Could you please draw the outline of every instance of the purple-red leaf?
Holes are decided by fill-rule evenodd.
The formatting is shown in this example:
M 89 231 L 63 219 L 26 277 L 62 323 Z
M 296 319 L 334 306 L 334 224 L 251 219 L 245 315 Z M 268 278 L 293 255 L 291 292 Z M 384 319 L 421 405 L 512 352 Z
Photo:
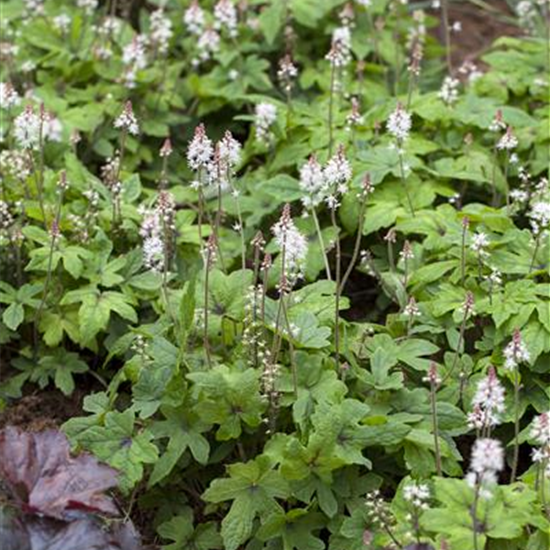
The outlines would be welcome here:
M 0 522 L 0 548 L 7 550 L 138 550 L 142 548 L 137 533 L 131 523 L 113 523 L 107 530 L 103 525 L 93 518 L 80 519 L 69 523 L 43 518 L 37 518 L 29 516 L 23 516 L 17 519 Z
M 118 511 L 111 499 L 102 492 L 117 485 L 117 471 L 100 463 L 92 455 L 82 454 L 73 458 L 70 454 L 70 446 L 64 434 L 53 430 L 37 433 L 26 433 L 12 426 L 0 431 L 0 475 L 5 481 L 16 499 L 20 501 L 28 511 L 59 519 L 70 519 L 76 510 L 116 515 Z

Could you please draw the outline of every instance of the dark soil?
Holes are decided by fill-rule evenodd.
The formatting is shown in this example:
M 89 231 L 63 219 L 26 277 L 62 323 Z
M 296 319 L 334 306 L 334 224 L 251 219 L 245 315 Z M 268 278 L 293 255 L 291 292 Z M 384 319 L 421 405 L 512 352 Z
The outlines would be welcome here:
M 77 388 L 69 398 L 56 389 L 49 389 L 44 391 L 36 390 L 11 404 L 0 415 L 0 429 L 8 425 L 16 426 L 28 431 L 39 431 L 58 428 L 64 422 L 70 418 L 82 414 L 82 401 L 87 392 Z
M 519 36 L 523 34 L 522 29 L 515 25 L 511 19 L 515 17 L 505 0 L 486 0 L 484 4 L 488 7 L 483 9 L 473 2 L 468 0 L 450 1 L 449 12 L 449 19 L 451 24 L 458 20 L 462 26 L 462 31 L 452 35 L 452 54 L 453 66 L 458 67 L 465 61 L 473 61 L 478 62 L 480 58 L 491 46 L 496 39 L 503 36 Z

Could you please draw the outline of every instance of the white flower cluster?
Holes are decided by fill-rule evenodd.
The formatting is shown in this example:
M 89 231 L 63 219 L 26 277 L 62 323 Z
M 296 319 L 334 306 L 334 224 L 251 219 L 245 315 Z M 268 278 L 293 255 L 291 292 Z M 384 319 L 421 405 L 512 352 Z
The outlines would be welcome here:
M 167 248 L 171 233 L 174 229 L 175 202 L 172 195 L 166 191 L 160 191 L 155 209 L 141 211 L 143 218 L 139 233 L 143 240 L 143 262 L 146 268 L 157 272 L 162 271 L 165 267 L 168 254 Z
M 325 200 L 329 208 L 336 209 L 339 205 L 339 197 L 345 195 L 348 189 L 352 176 L 352 171 L 351 166 L 347 158 L 343 147 L 339 147 L 338 152 L 329 159 L 324 170 L 324 176 L 327 186 L 328 194 Z
M 70 28 L 72 21 L 71 17 L 67 13 L 63 13 L 53 17 L 52 21 L 54 28 L 62 34 L 66 34 Z
M 412 125 L 412 120 L 411 116 L 403 107 L 399 102 L 397 107 L 389 116 L 386 127 L 389 133 L 399 142 L 403 142 L 408 138 Z
M 219 49 L 220 41 L 221 39 L 219 34 L 216 30 L 209 28 L 204 31 L 200 36 L 197 43 L 199 53 L 199 57 L 193 60 L 193 65 L 198 66 L 200 63 L 208 61 Z
M 520 0 L 515 7 L 516 13 L 517 13 L 520 25 L 530 30 L 531 30 L 535 27 L 535 23 L 539 15 L 537 10 L 536 3 L 532 0 Z
M 530 362 L 530 354 L 524 342 L 523 341 L 519 330 L 515 330 L 512 340 L 506 347 L 504 350 L 505 361 L 504 366 L 507 370 L 515 370 L 520 364 Z
M 19 105 L 21 102 L 21 98 L 11 83 L 9 82 L 6 83 L 0 82 L 0 108 L 8 110 Z
M 98 0 L 77 0 L 77 7 L 78 7 L 84 10 L 85 14 L 88 16 L 93 15 L 94 12 L 97 8 L 99 3 Z
M 424 510 L 429 508 L 428 502 L 430 498 L 430 491 L 427 485 L 412 481 L 407 484 L 403 489 L 403 496 L 404 500 L 410 503 L 415 507 Z
M 331 64 L 334 68 L 342 68 L 349 64 L 351 60 L 351 29 L 347 26 L 342 26 L 337 28 L 333 31 L 330 50 L 325 57 Z
M 544 469 L 544 473 L 545 477 L 550 478 L 550 412 L 546 412 L 536 417 L 533 421 L 530 432 L 530 436 L 539 446 L 533 450 L 532 457 L 534 462 L 541 464 Z
M 300 187 L 304 195 L 301 200 L 305 207 L 310 208 L 317 206 L 325 199 L 327 190 L 326 181 L 321 164 L 317 160 L 316 156 L 312 154 L 307 163 L 300 168 L 300 176 L 299 181 Z
M 148 37 L 145 35 L 138 35 L 133 38 L 131 42 L 124 47 L 122 53 L 122 61 L 125 67 L 124 73 L 122 78 L 125 86 L 130 89 L 135 87 L 136 82 L 137 71 L 144 69 L 147 65 L 147 53 Z
M 42 15 L 44 12 L 44 0 L 24 0 L 25 7 L 27 12 L 30 16 Z
M 501 443 L 497 440 L 489 438 L 480 438 L 475 441 L 472 451 L 470 469 L 466 479 L 471 486 L 478 486 L 480 489 L 480 496 L 486 498 L 490 497 L 491 493 L 491 489 L 498 481 L 498 474 L 504 467 L 504 453 Z
M 183 20 L 185 26 L 190 34 L 196 35 L 200 35 L 203 31 L 205 24 L 205 16 L 204 11 L 199 5 L 198 0 L 194 0 L 184 13 Z
M 542 178 L 537 184 L 531 195 L 529 202 L 529 210 L 526 212 L 530 222 L 532 230 L 535 236 L 547 233 L 550 228 L 550 189 L 548 180 L 546 178 Z
M 172 24 L 171 20 L 166 16 L 162 8 L 153 12 L 150 17 L 150 43 L 157 49 L 160 54 L 164 54 L 168 51 L 169 43 L 173 35 Z
M 241 157 L 241 151 L 242 147 L 239 141 L 235 139 L 230 131 L 226 131 L 223 138 L 217 143 L 217 147 L 220 158 L 229 168 L 235 168 L 240 163 Z
M 214 25 L 217 30 L 226 30 L 230 37 L 237 37 L 237 27 L 238 21 L 236 8 L 231 0 L 219 0 L 214 7 L 214 17 L 215 21 Z
M 411 50 L 418 46 L 422 49 L 426 39 L 427 31 L 425 22 L 426 16 L 424 10 L 414 10 L 412 14 L 412 23 L 408 29 L 406 45 L 407 50 Z
M 42 122 L 39 115 L 35 113 L 32 106 L 28 105 L 23 112 L 16 117 L 14 121 L 14 136 L 19 146 L 24 149 L 35 149 L 39 146 Z
M 459 95 L 459 91 L 460 81 L 452 76 L 446 76 L 438 93 L 438 97 L 448 106 L 454 105 L 458 101 Z
M 483 76 L 483 72 L 479 70 L 478 66 L 470 60 L 465 60 L 462 64 L 458 69 L 458 73 L 464 76 L 470 84 L 474 82 Z
M 410 319 L 421 316 L 421 313 L 417 305 L 416 301 L 414 297 L 410 297 L 408 302 L 404 309 L 403 310 L 403 315 L 404 315 Z
M 10 229 L 14 222 L 14 218 L 11 213 L 8 203 L 0 199 L 0 245 L 10 242 Z
M 195 130 L 194 136 L 188 147 L 187 154 L 188 165 L 193 171 L 198 172 L 198 178 L 192 183 L 192 187 L 198 188 L 206 184 L 218 186 L 222 188 L 227 188 L 230 184 L 230 179 L 236 166 L 240 163 L 242 145 L 232 136 L 231 131 L 226 131 L 223 138 L 213 146 L 212 141 L 208 138 L 203 124 L 200 124 Z
M 279 67 L 277 73 L 277 77 L 280 84 L 284 91 L 288 94 L 292 89 L 295 80 L 298 75 L 298 70 L 296 66 L 293 62 L 291 56 L 288 54 L 279 61 Z
M 484 278 L 493 286 L 498 286 L 502 284 L 503 280 L 501 271 L 494 267 L 491 267 L 491 273 L 487 276 Z
M 535 234 L 538 234 L 544 231 L 547 231 L 550 226 L 550 202 L 546 201 L 538 201 L 532 203 L 528 215 L 530 219 L 531 225 Z
M 303 271 L 308 249 L 308 243 L 306 238 L 296 227 L 291 217 L 289 205 L 285 205 L 280 219 L 272 226 L 271 230 L 274 235 L 276 243 L 283 259 L 284 269 L 284 275 L 290 284 L 303 275 Z
M 500 139 L 497 143 L 496 148 L 499 150 L 504 150 L 511 151 L 518 146 L 518 140 L 512 131 L 512 129 L 509 125 L 505 133 Z
M 486 257 L 489 255 L 486 249 L 489 246 L 490 242 L 487 235 L 483 232 L 479 232 L 472 235 L 472 241 L 470 245 L 471 250 L 475 252 L 479 257 Z
M 114 127 L 129 133 L 133 135 L 139 135 L 139 125 L 136 117 L 133 111 L 132 104 L 130 101 L 127 101 L 121 114 L 115 119 L 114 123 Z
M 347 115 L 346 120 L 346 129 L 350 130 L 355 127 L 362 124 L 364 122 L 364 118 L 360 112 L 360 107 L 359 100 L 355 97 L 351 97 L 351 112 Z
M 29 161 L 28 157 L 24 151 L 13 149 L 15 150 L 4 150 L 0 152 L 0 171 L 3 176 L 10 176 L 22 180 L 26 179 L 31 173 Z
M 303 204 L 306 208 L 314 208 L 324 201 L 331 208 L 337 208 L 339 204 L 339 197 L 347 192 L 352 175 L 351 167 L 345 155 L 343 148 L 339 148 L 338 152 L 329 160 L 324 168 L 320 164 L 314 155 L 311 156 L 307 163 L 302 166 L 300 170 L 300 187 L 304 194 L 301 200 Z
M 255 119 L 256 137 L 259 142 L 269 142 L 271 135 L 271 127 L 277 119 L 277 107 L 271 103 L 263 102 L 256 105 L 255 110 Z
M 506 129 L 506 125 L 503 119 L 503 114 L 501 110 L 497 110 L 489 126 L 489 130 L 492 132 L 498 132 L 502 130 Z
M 43 126 L 42 131 L 44 140 L 48 141 L 61 142 L 62 140 L 62 133 L 63 127 L 60 121 L 53 113 L 49 112 L 45 112 L 43 118 Z
M 205 128 L 203 124 L 201 124 L 195 128 L 194 136 L 188 146 L 187 153 L 187 162 L 192 171 L 197 171 L 201 169 L 207 168 L 211 160 L 213 153 L 213 146 L 211 141 L 206 134 Z
M 501 423 L 500 415 L 505 411 L 505 405 L 504 401 L 505 395 L 505 390 L 496 375 L 495 369 L 491 366 L 487 376 L 479 381 L 472 403 L 473 410 L 468 415 L 468 424 L 470 428 L 474 428 L 478 430 L 489 429 Z
M 399 254 L 401 259 L 405 261 L 405 260 L 409 260 L 414 259 L 415 255 L 410 242 L 407 239 L 404 243 L 403 247 Z

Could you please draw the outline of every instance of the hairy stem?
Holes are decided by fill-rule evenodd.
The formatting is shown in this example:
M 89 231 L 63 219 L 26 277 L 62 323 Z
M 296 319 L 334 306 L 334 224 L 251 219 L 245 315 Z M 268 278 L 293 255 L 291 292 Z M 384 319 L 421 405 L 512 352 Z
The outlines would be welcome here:
M 516 367 L 514 379 L 514 442 L 513 457 L 511 477 L 511 484 L 516 481 L 519 456 L 519 443 L 520 421 L 519 409 L 520 405 L 519 401 L 520 391 L 520 378 L 519 367 Z
M 336 218 L 336 209 L 331 207 L 331 221 L 336 233 L 336 279 L 335 316 L 334 318 L 335 322 L 335 335 L 334 339 L 335 353 L 335 360 L 337 371 L 339 373 L 340 359 L 340 336 L 339 332 L 340 318 L 339 314 L 341 289 L 341 249 L 339 237 L 339 229 Z
M 361 243 L 363 227 L 365 218 L 367 197 L 366 198 L 366 194 L 363 198 L 360 208 L 360 212 L 358 221 L 358 225 L 354 247 L 352 258 L 342 279 L 340 286 L 340 293 L 342 293 L 344 289 L 348 279 L 354 268 L 358 259 L 360 252 Z
M 444 30 L 445 47 L 447 70 L 449 75 L 453 74 L 452 73 L 451 47 L 451 33 L 449 21 L 448 4 L 448 0 L 442 0 L 442 11 Z
M 398 157 L 399 161 L 400 173 L 401 178 L 405 192 L 410 211 L 412 216 L 415 217 L 415 212 L 411 197 L 406 183 L 405 170 L 404 171 L 403 155 L 401 149 L 403 143 L 398 143 Z
M 442 470 L 441 457 L 439 443 L 439 436 L 437 410 L 437 399 L 436 395 L 437 389 L 436 384 L 432 381 L 430 388 L 431 411 L 432 413 L 432 425 L 434 440 L 434 444 L 436 467 L 437 475 L 441 477 L 442 475 Z
M 321 229 L 315 207 L 311 208 L 312 215 L 315 225 L 316 231 L 319 241 L 322 252 L 323 260 L 324 261 L 327 278 L 330 282 L 332 279 L 331 272 L 325 245 Z
M 328 149 L 328 154 L 329 158 L 332 154 L 333 144 L 333 118 L 335 86 L 336 70 L 334 63 L 332 63 L 331 66 L 330 92 L 329 100 L 328 119 L 328 132 L 329 136 Z

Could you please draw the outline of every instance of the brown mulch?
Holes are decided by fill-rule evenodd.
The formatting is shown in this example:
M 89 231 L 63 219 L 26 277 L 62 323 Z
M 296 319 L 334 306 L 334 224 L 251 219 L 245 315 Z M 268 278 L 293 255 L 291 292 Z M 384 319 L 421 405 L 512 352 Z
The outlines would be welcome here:
M 472 2 L 465 0 L 450 2 L 449 9 L 449 19 L 451 24 L 458 20 L 462 26 L 462 32 L 452 35 L 452 57 L 454 66 L 458 66 L 465 61 L 477 61 L 491 46 L 496 39 L 503 36 L 520 36 L 524 33 L 520 27 L 506 20 L 506 17 L 515 17 L 505 0 L 486 0 L 486 4 L 495 10 L 483 9 Z
M 20 427 L 25 430 L 34 432 L 58 428 L 68 419 L 82 414 L 82 401 L 87 392 L 76 389 L 71 396 L 67 397 L 57 390 L 53 389 L 43 391 L 37 390 L 8 405 L 6 409 L 0 414 L 0 429 L 8 425 Z

